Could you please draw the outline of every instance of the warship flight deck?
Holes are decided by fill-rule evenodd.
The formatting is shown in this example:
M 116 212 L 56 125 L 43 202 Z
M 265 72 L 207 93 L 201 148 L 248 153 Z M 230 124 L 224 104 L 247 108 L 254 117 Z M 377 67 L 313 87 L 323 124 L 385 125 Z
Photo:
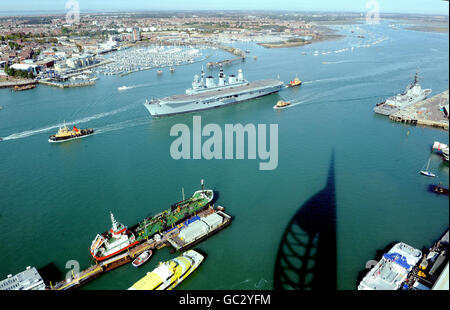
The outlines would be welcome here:
M 251 82 L 246 83 L 248 84 L 242 85 L 238 85 L 234 87 L 224 88 L 217 89 L 202 93 L 192 94 L 193 95 L 183 94 L 175 95 L 164 98 L 161 100 L 180 101 L 190 101 L 206 99 L 212 97 L 220 96 L 222 97 L 227 95 L 232 96 L 238 93 L 249 91 L 258 91 L 274 85 L 283 84 L 280 81 L 272 79 L 268 79 Z

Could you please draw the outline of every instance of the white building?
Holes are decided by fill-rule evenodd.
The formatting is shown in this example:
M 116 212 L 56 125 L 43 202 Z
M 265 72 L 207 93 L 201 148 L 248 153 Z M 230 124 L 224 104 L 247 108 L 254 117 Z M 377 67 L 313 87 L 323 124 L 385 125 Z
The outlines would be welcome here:
M 31 72 L 35 75 L 37 75 L 38 74 L 40 70 L 40 66 L 32 64 L 13 64 L 10 68 L 17 70 Z

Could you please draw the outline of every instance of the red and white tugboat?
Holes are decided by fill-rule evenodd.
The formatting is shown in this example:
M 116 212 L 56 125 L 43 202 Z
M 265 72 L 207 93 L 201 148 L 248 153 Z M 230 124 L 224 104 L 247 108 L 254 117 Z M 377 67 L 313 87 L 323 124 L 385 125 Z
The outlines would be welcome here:
M 133 233 L 125 226 L 117 222 L 111 212 L 111 218 L 112 226 L 110 230 L 99 235 L 98 233 L 96 237 L 93 241 L 90 248 L 90 252 L 93 258 L 97 261 L 102 261 L 120 253 L 127 250 L 127 249 L 136 245 L 139 243 L 136 239 Z

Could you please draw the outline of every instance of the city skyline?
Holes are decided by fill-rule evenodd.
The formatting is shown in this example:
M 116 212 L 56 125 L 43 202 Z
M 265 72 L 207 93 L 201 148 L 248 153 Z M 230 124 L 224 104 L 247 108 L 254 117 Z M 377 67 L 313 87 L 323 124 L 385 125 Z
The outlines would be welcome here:
M 341 12 L 367 12 L 378 7 L 381 14 L 382 13 L 438 14 L 443 15 L 448 15 L 448 1 L 437 0 L 433 1 L 421 0 L 400 0 L 396 1 L 380 0 L 350 0 L 343 2 L 339 2 L 327 0 L 319 1 L 304 1 L 280 0 L 275 2 L 266 0 L 244 2 L 236 0 L 229 0 L 225 5 L 223 2 L 202 0 L 188 1 L 179 0 L 163 1 L 152 1 L 136 0 L 131 2 L 127 1 L 115 0 L 106 2 L 99 0 L 70 0 L 66 1 L 56 0 L 43 0 L 38 3 L 33 0 L 24 0 L 19 3 L 2 3 L 0 6 L 0 12 L 7 13 L 17 13 L 28 14 L 48 12 L 67 12 L 66 4 L 71 8 L 71 3 L 75 2 L 79 5 L 81 13 L 96 12 L 131 11 L 191 11 L 214 10 L 240 10 L 245 11 L 250 10 L 295 11 L 318 11 Z

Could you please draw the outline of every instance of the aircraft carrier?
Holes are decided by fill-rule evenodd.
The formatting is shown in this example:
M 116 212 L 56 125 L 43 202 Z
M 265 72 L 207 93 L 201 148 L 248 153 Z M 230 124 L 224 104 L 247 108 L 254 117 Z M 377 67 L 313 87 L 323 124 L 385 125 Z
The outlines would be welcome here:
M 202 68 L 201 76 L 195 75 L 192 84 L 192 88 L 186 90 L 186 94 L 175 95 L 161 99 L 146 100 L 145 106 L 153 117 L 157 117 L 199 111 L 220 107 L 271 94 L 279 91 L 284 87 L 284 83 L 278 80 L 272 79 L 261 80 L 250 82 L 244 79 L 242 69 L 238 69 L 238 75 L 229 75 L 227 80 L 222 68 L 220 68 L 217 84 L 214 80 L 213 76 L 207 76 L 205 79 L 205 74 Z

